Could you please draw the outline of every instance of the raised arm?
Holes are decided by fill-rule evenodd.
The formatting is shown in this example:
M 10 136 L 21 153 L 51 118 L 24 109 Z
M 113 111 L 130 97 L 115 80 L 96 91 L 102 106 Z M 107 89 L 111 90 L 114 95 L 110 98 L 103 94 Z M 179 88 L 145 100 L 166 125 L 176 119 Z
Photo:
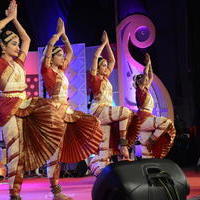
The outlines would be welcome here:
M 69 65 L 70 61 L 71 62 L 73 55 L 73 50 L 71 46 L 70 42 L 67 36 L 65 30 L 63 25 L 63 30 L 64 28 L 62 36 L 62 41 L 64 42 L 66 55 L 64 61 L 63 70 L 66 70 Z
M 13 22 L 18 32 L 19 36 L 22 41 L 21 48 L 21 52 L 19 56 L 19 58 L 23 61 L 25 61 L 26 56 L 28 52 L 30 45 L 30 41 L 31 41 L 28 35 L 17 19 L 17 5 L 15 0 L 12 0 L 8 9 L 6 12 L 6 14 L 9 18 L 10 15 L 13 16 Z
M 147 85 L 145 86 L 149 88 L 153 80 L 153 73 L 151 61 L 150 56 L 147 52 L 145 56 L 146 65 L 144 69 L 144 72 L 143 73 L 145 77 L 143 78 L 147 79 L 147 83 L 146 83 Z
M 105 33 L 105 31 L 102 36 L 102 43 L 97 49 L 94 55 L 91 68 L 90 73 L 95 76 L 97 74 L 98 64 L 98 58 L 100 57 L 103 50 L 107 43 L 107 41 Z
M 149 55 L 149 69 L 148 76 L 150 84 L 152 83 L 153 79 L 153 71 L 150 57 Z
M 52 51 L 55 44 L 59 39 L 63 33 L 63 22 L 59 17 L 57 24 L 57 33 L 53 35 L 51 39 L 49 41 L 46 47 L 46 49 L 44 53 L 45 54 L 44 57 L 44 61 L 43 61 L 45 64 L 45 66 L 50 66 L 50 64 L 52 56 Z
M 10 22 L 15 18 L 16 13 L 13 11 L 15 11 L 16 3 L 13 1 L 11 1 L 8 8 L 5 13 L 6 14 L 6 18 L 2 19 L 1 21 L 0 19 L 0 30 L 2 29 Z
M 1 20 L 0 21 L 0 30 L 4 28 L 9 22 L 13 20 L 13 17 L 11 16 L 7 16 L 7 17 Z
M 25 61 L 25 59 L 29 50 L 31 40 L 27 33 L 26 32 L 17 19 L 14 19 L 13 22 L 17 30 L 22 41 L 20 51 L 21 49 L 21 52 L 19 56 L 19 58 L 23 61 Z
M 106 48 L 108 55 L 108 66 L 109 74 L 108 75 L 112 72 L 115 64 L 115 58 L 109 42 L 109 40 L 106 32 L 105 32 L 107 43 L 106 44 Z

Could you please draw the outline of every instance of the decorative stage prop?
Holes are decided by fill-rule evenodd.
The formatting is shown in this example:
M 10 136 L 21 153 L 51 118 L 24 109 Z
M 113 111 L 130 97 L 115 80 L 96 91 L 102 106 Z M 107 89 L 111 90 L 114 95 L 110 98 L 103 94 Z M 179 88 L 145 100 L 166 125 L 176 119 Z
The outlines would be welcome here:
M 38 74 L 27 74 L 26 76 L 26 80 L 27 86 L 28 86 L 26 90 L 27 94 L 27 96 L 33 97 L 37 97 L 39 94 L 39 85 Z
M 153 159 L 145 159 L 131 162 L 127 161 L 123 161 L 118 163 L 113 163 L 107 166 L 101 173 L 97 178 L 94 184 L 92 191 L 92 200 L 162 200 L 186 200 L 186 198 L 189 193 L 189 186 L 187 182 L 186 178 L 183 172 L 179 166 L 173 162 L 169 160 Z
M 87 105 L 86 76 L 85 52 L 85 44 L 73 44 L 72 46 L 74 54 L 74 56 L 66 72 L 66 75 L 69 81 L 69 102 L 73 109 L 79 110 L 87 113 Z M 38 73 L 39 71 L 39 92 L 40 96 L 45 96 L 45 90 L 44 90 L 42 78 L 40 73 L 41 65 L 40 63 Z M 44 47 L 40 47 L 39 49 L 38 47 L 39 56 L 40 60 L 41 60 L 43 53 L 43 51 Z
M 119 95 L 120 101 L 120 105 L 126 106 L 133 110 L 137 109 L 135 97 L 135 89 L 132 85 L 133 76 L 142 72 L 145 66 L 136 58 L 136 54 L 145 53 L 146 49 L 152 45 L 155 39 L 155 28 L 153 24 L 149 18 L 143 15 L 139 14 L 135 14 L 128 17 L 121 21 L 117 28 L 117 45 L 118 69 Z M 163 84 L 158 77 L 154 74 L 154 80 L 150 89 L 150 91 L 154 99 L 155 105 L 153 113 L 154 115 L 167 117 L 173 120 L 173 108 L 172 104 L 171 99 L 167 90 Z

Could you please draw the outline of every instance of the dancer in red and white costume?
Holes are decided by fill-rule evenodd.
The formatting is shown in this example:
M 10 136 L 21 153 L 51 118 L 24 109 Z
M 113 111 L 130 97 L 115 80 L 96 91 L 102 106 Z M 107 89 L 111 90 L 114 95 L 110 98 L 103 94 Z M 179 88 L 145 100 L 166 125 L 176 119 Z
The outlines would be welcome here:
M 69 82 L 65 74 L 65 70 L 66 71 L 73 56 L 73 51 L 71 45 L 67 36 L 65 32 L 65 28 L 63 22 L 59 17 L 57 27 L 57 32 L 52 37 L 49 41 L 44 52 L 44 56 L 42 66 L 42 74 L 45 86 L 50 98 L 57 106 L 60 111 L 61 116 L 65 125 L 65 133 L 63 141 L 63 146 L 60 147 L 53 156 L 48 162 L 47 173 L 50 180 L 52 191 L 54 194 L 54 200 L 71 200 L 72 198 L 65 195 L 61 192 L 61 187 L 58 185 L 60 169 L 59 161 L 63 162 L 68 163 L 78 162 L 85 159 L 91 155 L 91 154 L 98 153 L 99 149 L 98 150 L 99 144 L 102 140 L 102 133 L 99 121 L 95 116 L 83 113 L 83 112 L 73 110 L 70 106 L 68 100 L 68 94 Z M 64 50 L 60 47 L 54 45 L 59 39 L 60 37 L 64 43 Z
M 153 80 L 153 72 L 152 68 L 151 61 L 149 54 L 147 54 L 145 59 L 146 65 L 142 74 L 136 75 L 133 78 L 133 83 L 136 90 L 136 101 L 138 108 L 138 112 L 137 112 L 139 119 L 140 128 L 139 129 L 138 138 L 142 146 L 142 158 L 164 158 L 169 151 L 173 143 L 175 136 L 176 131 L 175 130 L 173 122 L 169 119 L 165 117 L 158 117 L 153 115 L 152 113 L 154 106 L 154 101 L 149 91 L 149 87 L 150 87 Z
M 99 154 L 94 157 L 90 162 L 90 168 L 94 175 L 98 175 L 104 167 L 110 163 L 110 156 L 117 151 L 115 147 L 114 152 L 111 149 L 110 143 L 114 142 L 117 147 L 122 159 L 129 159 L 128 143 L 127 130 L 129 122 L 131 118 L 134 113 L 127 108 L 122 106 L 113 106 L 113 89 L 111 84 L 108 78 L 112 72 L 115 64 L 115 60 L 114 55 L 110 46 L 108 37 L 106 32 L 104 30 L 102 37 L 102 42 L 98 49 L 95 52 L 89 77 L 90 87 L 93 94 L 93 99 L 90 110 L 93 115 L 97 117 L 101 122 L 102 128 L 107 129 L 104 133 L 104 140 L 100 146 L 100 150 Z M 108 130 L 113 123 L 119 122 L 119 128 L 110 134 Z M 108 59 L 102 58 L 101 54 L 104 48 L 106 48 L 108 56 Z M 136 130 L 132 130 L 133 133 Z M 119 132 L 118 134 L 114 132 Z
M 40 98 L 27 98 L 25 91 L 27 87 L 25 80 L 24 62 L 29 49 L 30 41 L 29 37 L 17 19 L 17 5 L 15 0 L 12 0 L 6 13 L 7 17 L 1 20 L 0 21 L 0 29 L 4 28 L 8 23 L 12 21 L 16 28 L 20 36 L 11 31 L 7 30 L 0 33 L 0 125 L 2 128 L 4 142 L 5 142 L 7 158 L 7 163 L 10 197 L 11 200 L 21 200 L 20 194 L 23 177 L 24 172 L 36 169 L 46 163 L 46 162 L 54 153 L 61 143 L 64 133 L 63 131 L 64 127 L 62 120 L 58 114 L 56 108 L 51 100 Z M 20 38 L 22 42 L 20 47 Z

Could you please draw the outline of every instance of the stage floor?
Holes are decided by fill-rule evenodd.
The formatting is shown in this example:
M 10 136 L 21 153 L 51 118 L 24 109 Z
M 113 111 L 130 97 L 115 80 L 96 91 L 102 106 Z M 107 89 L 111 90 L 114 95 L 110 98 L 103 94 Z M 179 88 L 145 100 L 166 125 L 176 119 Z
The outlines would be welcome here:
M 91 195 L 91 191 L 93 184 L 95 180 L 95 177 L 89 176 L 88 177 L 78 178 L 61 178 L 60 180 L 60 184 L 61 184 L 63 188 L 63 192 L 74 198 L 74 200 L 92 200 Z M 50 192 L 48 179 L 46 178 L 25 178 L 24 181 L 22 188 L 22 192 L 21 197 L 22 195 L 23 200 L 50 200 L 52 199 L 52 195 Z M 196 172 L 192 170 L 184 170 L 185 173 L 187 177 L 188 182 L 190 185 L 190 195 L 187 197 L 189 198 L 197 196 L 200 196 L 200 172 Z M 0 183 L 0 200 L 9 200 L 8 195 L 8 185 L 6 181 L 2 183 Z

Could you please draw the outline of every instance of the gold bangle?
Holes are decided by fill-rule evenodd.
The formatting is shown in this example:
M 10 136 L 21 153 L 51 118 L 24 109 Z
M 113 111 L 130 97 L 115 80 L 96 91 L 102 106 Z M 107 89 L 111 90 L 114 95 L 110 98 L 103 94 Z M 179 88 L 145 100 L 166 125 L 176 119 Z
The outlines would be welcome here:
M 58 40 L 59 38 L 60 37 L 56 34 L 54 34 L 53 37 L 57 37 Z
M 52 43 L 48 43 L 48 46 L 53 47 L 54 45 Z
M 22 50 L 20 50 L 20 53 L 25 54 L 27 54 Z
M 120 138 L 119 143 L 120 146 L 127 146 L 128 144 L 128 140 L 123 138 Z
M 66 39 L 62 39 L 63 43 L 70 43 L 69 40 Z
M 26 56 L 26 53 L 24 51 L 20 50 L 19 55 L 19 56 L 22 55 Z

